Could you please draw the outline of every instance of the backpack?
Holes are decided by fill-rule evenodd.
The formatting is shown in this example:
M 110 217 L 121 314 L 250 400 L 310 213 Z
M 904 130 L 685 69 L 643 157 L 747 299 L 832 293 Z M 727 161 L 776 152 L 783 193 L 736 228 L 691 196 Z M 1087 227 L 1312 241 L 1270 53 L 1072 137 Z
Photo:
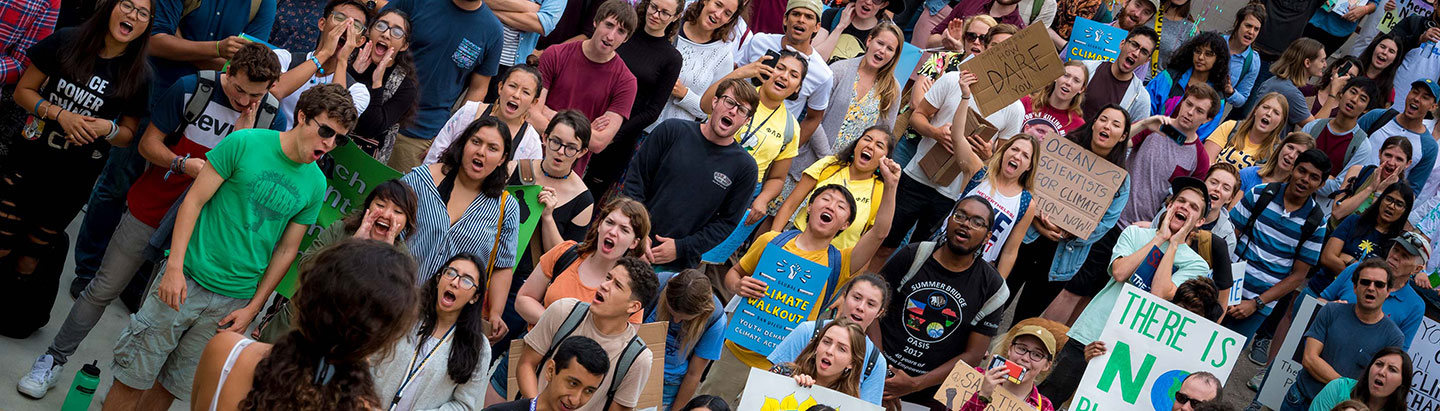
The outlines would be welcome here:
M 605 394 L 606 402 L 603 408 L 608 410 L 613 401 L 620 384 L 625 378 L 629 370 L 639 356 L 643 354 L 647 347 L 644 341 L 637 334 L 629 341 L 613 369 L 612 381 Z M 539 363 L 543 364 L 551 358 L 561 343 L 572 334 L 588 314 L 591 304 L 583 302 L 577 302 L 555 333 L 550 344 Z M 543 367 L 537 367 L 536 374 L 537 379 L 540 377 Z
M 1208 230 L 1197 230 L 1194 232 L 1195 236 L 1194 252 L 1195 250 L 1209 266 L 1215 267 L 1215 262 L 1211 261 L 1212 257 L 1212 250 L 1214 237 L 1212 232 Z
M 215 89 L 219 87 L 219 72 L 212 70 L 203 70 L 196 73 L 197 87 L 185 103 L 183 115 L 183 122 L 174 129 L 167 132 L 164 142 L 165 146 L 173 146 L 179 142 L 185 128 L 199 119 L 211 102 L 211 98 Z M 255 116 L 255 124 L 251 127 L 269 127 L 274 121 L 279 111 L 280 101 L 268 92 L 263 98 Z
M 1354 154 L 1367 140 L 1369 135 L 1372 131 L 1361 129 L 1352 134 L 1352 137 L 1345 151 L 1343 162 L 1348 165 Z M 1332 118 L 1325 118 L 1316 120 L 1303 128 L 1302 131 L 1318 138 L 1321 132 L 1328 130 L 1328 125 Z M 1384 122 L 1376 122 L 1381 126 L 1372 127 L 1377 130 L 1395 116 L 1391 115 L 1387 118 L 1383 115 Z
M 656 272 L 658 283 L 657 292 L 655 296 L 646 307 L 643 318 L 649 319 L 657 310 L 667 284 L 669 280 L 675 277 L 679 273 L 673 272 L 663 271 L 661 272 Z M 706 325 L 705 330 L 709 330 L 715 324 L 721 320 L 723 315 L 724 309 L 723 305 L 717 305 L 712 311 Z
M 1283 183 L 1271 183 L 1264 186 L 1250 212 L 1251 216 L 1242 229 L 1236 232 L 1238 243 L 1238 235 L 1247 235 L 1246 250 L 1255 239 L 1253 230 L 1256 222 L 1267 207 L 1279 193 Z M 1293 255 L 1298 256 L 1306 241 L 1325 221 L 1325 215 L 1317 203 L 1312 209 L 1303 224 Z
M 837 248 L 827 243 L 828 257 L 828 263 L 831 272 L 827 280 L 825 291 L 820 307 L 828 307 L 832 302 L 837 283 L 842 274 L 843 264 L 843 256 Z M 797 229 L 792 229 L 783 232 L 775 236 L 769 243 L 781 248 L 792 239 L 799 235 L 801 231 Z
M 928 259 L 939 243 L 935 241 L 919 242 L 917 252 L 908 270 L 899 282 L 894 283 L 897 293 L 902 292 L 902 288 L 905 283 L 909 282 Z M 1002 284 L 994 295 L 989 297 L 969 323 L 971 327 L 975 326 L 984 318 L 1004 306 L 1011 294 L 1007 286 Z
M 866 356 L 864 369 L 861 380 L 869 378 L 878 362 L 879 349 L 877 348 L 873 350 Z M 822 330 L 829 320 L 816 319 L 812 336 L 812 340 L 819 338 Z
M 1386 109 L 1386 111 L 1382 113 L 1377 121 L 1373 122 L 1370 126 L 1365 128 L 1366 133 L 1372 135 L 1381 128 L 1393 120 L 1399 113 L 1396 109 Z

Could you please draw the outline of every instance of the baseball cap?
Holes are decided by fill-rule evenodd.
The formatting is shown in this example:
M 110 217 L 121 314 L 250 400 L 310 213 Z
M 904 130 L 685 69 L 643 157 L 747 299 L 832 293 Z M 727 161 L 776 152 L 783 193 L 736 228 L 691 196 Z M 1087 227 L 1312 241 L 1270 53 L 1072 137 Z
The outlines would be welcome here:
M 1421 79 L 1415 81 L 1411 84 L 1412 88 L 1423 87 L 1430 92 L 1433 100 L 1440 103 L 1440 86 L 1434 80 L 1428 79 Z
M 1204 182 L 1197 178 L 1189 176 L 1181 176 L 1171 179 L 1171 186 L 1170 195 L 1173 196 L 1186 189 L 1192 188 L 1198 190 L 1204 199 L 1206 206 L 1205 212 L 1208 212 L 1210 206 L 1209 202 L 1208 189 Z
M 1430 242 L 1418 233 L 1411 231 L 1407 231 L 1394 238 L 1395 245 L 1402 247 L 1407 252 L 1412 255 L 1419 256 L 1422 261 L 1428 261 L 1431 251 Z
M 805 8 L 815 13 L 817 18 L 822 15 L 822 7 L 819 0 L 789 0 L 786 7 L 786 12 L 796 8 Z
M 1052 359 L 1056 354 L 1056 340 L 1054 335 L 1046 328 L 1041 325 L 1023 325 L 1012 331 L 1010 339 L 1011 344 L 1021 336 L 1033 336 L 1040 340 L 1045 347 Z

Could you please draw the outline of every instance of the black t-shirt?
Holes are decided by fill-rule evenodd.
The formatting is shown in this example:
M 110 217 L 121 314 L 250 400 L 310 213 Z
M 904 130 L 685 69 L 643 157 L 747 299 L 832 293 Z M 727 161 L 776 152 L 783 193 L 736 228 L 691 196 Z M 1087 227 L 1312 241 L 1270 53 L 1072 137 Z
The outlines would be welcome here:
M 485 408 L 481 411 L 529 411 L 533 399 L 523 399 L 494 405 Z
M 1097 68 L 1085 91 L 1085 97 L 1082 103 L 1082 112 L 1091 115 L 1098 113 L 1105 104 L 1120 104 L 1129 86 L 1129 81 L 1118 81 L 1111 72 L 1111 62 L 1102 62 Z M 1133 77 L 1131 81 L 1137 81 Z
M 864 54 L 866 50 L 866 42 L 873 28 L 866 30 L 857 28 L 852 22 L 843 32 L 833 51 L 832 56 L 826 63 L 833 63 L 840 60 L 856 57 Z M 821 18 L 821 26 L 833 31 L 839 22 L 839 12 L 844 8 L 833 8 L 824 12 Z
M 913 277 L 901 283 L 916 255 L 919 245 L 912 243 L 896 253 L 881 271 L 881 275 L 898 291 L 887 310 L 886 318 L 879 322 L 882 333 L 883 350 L 889 364 L 913 376 L 934 370 L 966 350 L 971 332 L 989 336 L 996 335 L 1003 313 L 998 309 L 973 326 L 972 321 L 987 300 L 1005 285 L 1005 281 L 991 265 L 978 259 L 964 272 L 951 272 L 931 256 L 925 256 L 926 260 Z
M 65 28 L 57 31 L 34 45 L 26 52 L 33 66 L 49 77 L 39 89 L 40 96 L 47 101 L 75 114 L 109 120 L 119 120 L 121 116 L 145 117 L 148 104 L 149 78 L 126 79 L 124 63 L 121 58 L 107 59 L 95 57 L 91 75 L 84 78 L 73 78 L 62 71 L 62 47 L 78 41 L 78 28 Z M 57 121 L 45 120 L 36 125 L 31 118 L 20 136 L 28 140 L 48 139 L 48 147 L 75 153 L 76 157 L 97 158 L 91 151 L 103 149 L 107 144 L 102 137 L 85 146 L 77 147 L 70 144 L 63 138 L 65 132 Z M 122 82 L 143 82 L 131 96 L 118 96 Z

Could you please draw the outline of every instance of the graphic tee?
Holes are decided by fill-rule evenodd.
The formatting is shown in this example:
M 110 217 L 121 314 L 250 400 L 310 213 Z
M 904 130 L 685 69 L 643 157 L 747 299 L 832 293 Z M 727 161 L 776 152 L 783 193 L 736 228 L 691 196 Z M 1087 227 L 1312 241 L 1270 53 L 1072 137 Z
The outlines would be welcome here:
M 1040 139 L 1044 139 L 1048 131 L 1063 137 L 1069 132 L 1076 130 L 1086 122 L 1081 115 L 1069 111 L 1056 109 L 1046 104 L 1038 110 L 1032 109 L 1032 96 L 1028 95 L 1021 98 L 1020 103 L 1026 111 L 1022 125 L 1021 132 L 1029 134 Z
M 150 79 L 122 79 L 124 68 L 120 59 L 94 58 L 92 73 L 82 78 L 73 78 L 63 75 L 61 48 L 78 40 L 78 29 L 66 28 L 57 31 L 30 47 L 26 53 L 33 67 L 50 77 L 40 86 L 39 95 L 45 100 L 75 114 L 109 120 L 119 120 L 121 116 L 142 117 L 146 114 Z M 53 165 L 62 162 L 68 167 L 78 167 L 84 170 L 75 170 L 93 178 L 104 164 L 109 152 L 109 145 L 102 137 L 80 147 L 65 140 L 65 131 L 56 120 L 43 120 L 28 115 L 20 137 L 27 141 L 43 143 L 32 145 L 46 149 L 26 151 L 27 155 L 37 155 L 44 158 L 12 158 L 12 161 L 29 161 L 36 164 L 48 162 Z M 133 95 L 123 98 L 117 95 L 121 83 L 130 81 L 143 83 Z M 85 191 L 89 191 L 89 184 L 80 184 Z
M 741 147 L 754 157 L 758 169 L 757 182 L 763 182 L 772 163 L 782 160 L 796 157 L 798 153 L 800 127 L 783 103 L 772 109 L 760 103 L 748 122 L 742 125 L 734 137 Z M 788 127 L 795 135 L 790 142 L 785 142 L 784 134 Z M 779 170 L 784 172 L 789 170 Z
M 881 330 L 884 354 L 889 364 L 913 376 L 920 375 L 935 369 L 965 350 L 972 332 L 992 337 L 997 333 L 1003 312 L 997 310 L 972 326 L 974 318 L 987 300 L 1004 286 L 1004 280 L 991 265 L 982 261 L 976 261 L 962 272 L 951 272 L 931 256 L 921 256 L 926 260 L 912 278 L 902 282 L 918 251 L 918 244 L 911 244 L 897 252 L 881 270 L 881 275 L 898 291 L 886 311 L 885 318 L 877 320 Z

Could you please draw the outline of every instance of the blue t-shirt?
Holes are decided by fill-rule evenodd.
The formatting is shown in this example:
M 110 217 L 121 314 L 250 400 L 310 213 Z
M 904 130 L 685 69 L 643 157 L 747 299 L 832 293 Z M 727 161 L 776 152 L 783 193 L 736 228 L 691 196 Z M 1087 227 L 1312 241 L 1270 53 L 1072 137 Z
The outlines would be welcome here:
M 693 350 L 689 353 L 681 353 L 682 344 L 678 337 L 683 331 L 684 322 L 671 321 L 667 330 L 665 359 L 664 380 L 665 385 L 680 385 L 689 367 L 689 361 L 692 355 L 708 360 L 714 361 L 719 359 L 723 345 L 725 330 L 728 323 L 725 315 L 721 313 L 718 320 L 713 323 L 704 331 L 699 340 L 694 343 Z M 712 302 L 717 310 L 723 309 L 724 305 L 719 299 L 712 296 Z M 645 322 L 656 322 L 656 316 L 654 311 L 646 317 Z M 697 318 L 691 321 L 710 321 L 710 318 Z
M 1390 320 L 1394 321 L 1404 335 L 1404 347 L 1407 351 L 1423 320 L 1426 307 L 1424 302 L 1414 288 L 1408 283 L 1398 291 L 1392 291 L 1382 305 L 1382 310 Z M 1357 301 L 1353 279 L 1354 274 L 1359 265 L 1358 261 L 1344 269 L 1331 284 L 1320 293 L 1320 297 L 1329 301 L 1345 301 L 1353 303 Z
M 400 131 L 406 136 L 426 140 L 433 139 L 450 116 L 450 109 L 468 86 L 471 74 L 494 76 L 498 70 L 503 43 L 502 24 L 486 4 L 473 11 L 462 10 L 451 1 L 435 0 L 393 0 L 385 8 L 397 9 L 408 13 L 412 22 L 418 22 L 412 26 L 411 50 L 420 83 L 418 109 L 412 124 Z
M 189 41 L 217 41 L 243 33 L 262 40 L 269 40 L 276 15 L 276 0 L 262 0 L 254 19 L 250 19 L 251 1 L 239 0 L 217 1 L 201 1 L 196 9 L 182 16 L 184 0 L 155 0 L 152 9 L 151 34 L 177 34 Z M 198 69 L 191 62 L 178 62 L 160 58 L 151 57 L 155 73 L 151 97 L 155 98 L 175 81 L 183 76 L 196 73 Z
M 1354 304 L 1329 303 L 1320 309 L 1305 336 L 1316 340 L 1324 344 L 1319 357 L 1327 363 L 1341 376 L 1354 377 L 1362 375 L 1376 352 L 1385 347 L 1403 347 L 1403 336 L 1395 322 L 1386 317 L 1374 324 L 1365 324 L 1357 318 Z M 1300 372 L 1293 388 L 1298 390 L 1305 402 L 1304 406 L 1308 407 L 1308 402 L 1320 392 L 1324 385 L 1306 372 Z
M 816 321 L 806 321 L 796 326 L 791 332 L 774 350 L 767 358 L 773 364 L 779 364 L 794 361 L 809 343 L 815 332 Z M 868 364 L 862 365 L 860 369 L 862 373 L 867 369 L 872 371 L 867 374 L 862 374 L 860 386 L 860 399 L 880 406 L 882 399 L 887 367 L 887 362 L 883 355 L 876 354 L 876 364 L 872 367 Z M 864 355 L 866 359 L 871 358 L 876 346 L 866 337 L 866 347 Z
M 1362 261 L 1367 258 L 1379 256 L 1388 239 L 1393 237 L 1380 232 L 1373 225 L 1362 223 L 1360 214 L 1352 214 L 1344 219 L 1337 227 L 1330 238 L 1342 239 L 1343 243 L 1341 254 L 1355 257 L 1357 262 Z M 1312 276 L 1308 285 L 1315 290 L 1324 290 L 1334 280 L 1336 273 L 1330 271 L 1322 266 L 1318 266 L 1319 275 Z
M 1321 9 L 1317 9 L 1309 20 L 1309 24 L 1321 29 L 1334 36 L 1347 36 L 1355 31 L 1358 21 L 1351 21 L 1344 19 L 1342 15 L 1334 12 Z M 1362 7 L 1376 2 L 1371 0 L 1355 7 Z M 1383 13 L 1383 10 L 1376 11 Z M 1347 6 L 1350 2 L 1345 2 Z
M 1240 185 L 1240 189 L 1241 193 L 1246 193 L 1250 192 L 1252 188 L 1263 183 L 1263 179 L 1258 175 L 1259 167 L 1257 166 L 1252 166 L 1241 169 L 1239 173 Z

